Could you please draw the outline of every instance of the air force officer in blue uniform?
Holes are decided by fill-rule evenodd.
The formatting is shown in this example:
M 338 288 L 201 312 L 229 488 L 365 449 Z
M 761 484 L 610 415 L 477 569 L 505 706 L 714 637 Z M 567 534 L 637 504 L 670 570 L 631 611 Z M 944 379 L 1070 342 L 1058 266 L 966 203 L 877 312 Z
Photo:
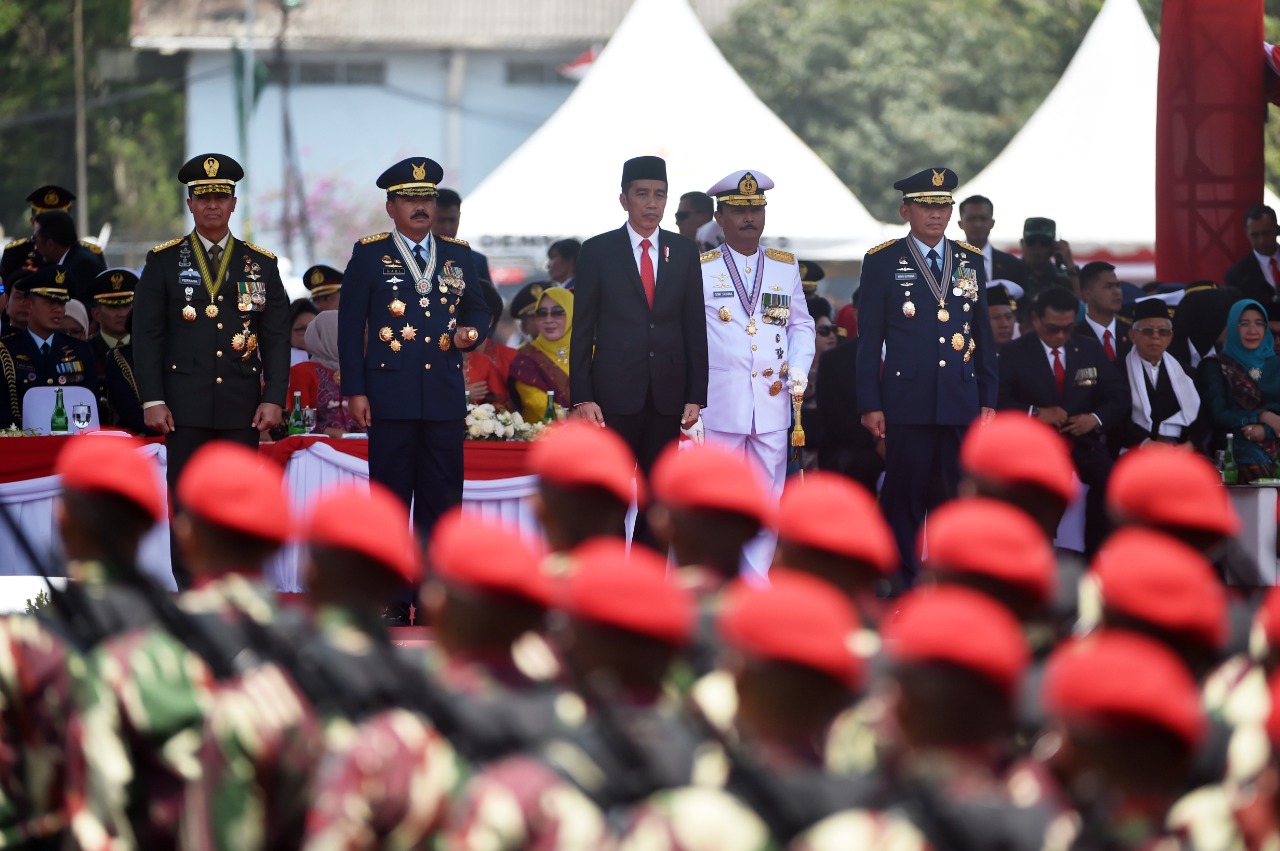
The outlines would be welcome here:
M 441 166 L 426 157 L 411 157 L 385 170 L 376 183 L 387 192 L 386 208 L 395 230 L 366 237 L 356 243 L 344 275 L 339 314 L 340 385 L 354 419 L 369 430 L 369 477 L 389 488 L 408 505 L 412 502 L 416 534 L 426 539 L 439 516 L 462 500 L 465 403 L 462 352 L 471 350 L 485 339 L 491 318 L 479 286 L 471 249 L 463 241 L 431 235 L 437 185 L 443 174 Z
M 987 311 L 984 260 L 979 248 L 943 237 L 953 211 L 952 192 L 959 179 L 949 168 L 929 168 L 893 185 L 904 194 L 899 213 L 910 229 L 908 236 L 879 245 L 865 255 L 860 281 L 857 395 L 863 425 L 875 436 L 885 438 L 885 478 L 881 501 L 895 535 L 909 581 L 914 575 L 916 535 L 929 509 L 956 494 L 959 447 L 966 428 L 980 416 L 984 422 L 993 414 L 997 399 L 998 376 L 996 350 Z

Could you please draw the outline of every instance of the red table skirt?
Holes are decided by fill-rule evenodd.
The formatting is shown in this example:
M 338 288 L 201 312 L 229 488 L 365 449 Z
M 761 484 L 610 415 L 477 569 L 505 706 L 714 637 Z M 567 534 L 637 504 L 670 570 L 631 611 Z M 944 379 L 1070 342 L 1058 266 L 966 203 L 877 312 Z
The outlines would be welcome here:
M 0 438 L 0 483 L 9 483 L 53 475 L 56 458 L 65 441 L 90 438 L 72 437 L 40 437 Z M 464 479 L 471 481 L 502 479 L 528 475 L 526 456 L 530 445 L 524 442 L 466 441 L 464 445 Z M 294 436 L 278 442 L 261 444 L 259 452 L 284 466 L 294 452 L 318 442 L 324 442 L 337 450 L 368 461 L 368 441 L 335 439 L 316 436 Z M 153 438 L 147 442 L 163 442 L 163 438 Z

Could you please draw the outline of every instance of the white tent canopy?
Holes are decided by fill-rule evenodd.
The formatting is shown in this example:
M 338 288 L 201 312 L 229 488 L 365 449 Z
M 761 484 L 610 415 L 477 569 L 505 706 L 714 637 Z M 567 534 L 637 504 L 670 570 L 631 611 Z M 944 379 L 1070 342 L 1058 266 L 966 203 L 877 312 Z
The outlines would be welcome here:
M 626 217 L 617 200 L 623 161 L 638 155 L 655 154 L 667 159 L 670 196 L 664 226 L 674 229 L 673 217 L 680 193 L 707 189 L 723 176 L 738 169 L 759 169 L 778 184 L 770 193 L 764 242 L 815 259 L 856 259 L 879 240 L 882 228 L 831 170 L 747 86 L 719 52 L 685 0 L 637 0 L 602 53 L 567 101 L 464 200 L 463 231 L 480 250 L 498 253 L 547 244 L 552 239 L 567 236 L 583 238 L 620 226 Z
M 1000 154 L 984 170 L 956 192 L 957 201 L 978 193 L 993 201 L 996 223 L 990 239 L 996 245 L 1018 245 L 1025 218 L 1044 215 L 1057 221 L 1059 236 L 1077 247 L 1104 247 L 1115 251 L 1148 250 L 1155 248 L 1155 155 L 1159 45 L 1136 0 L 1106 0 L 1062 77 L 1040 107 Z M 1275 194 L 1266 189 L 1266 202 L 1274 205 Z

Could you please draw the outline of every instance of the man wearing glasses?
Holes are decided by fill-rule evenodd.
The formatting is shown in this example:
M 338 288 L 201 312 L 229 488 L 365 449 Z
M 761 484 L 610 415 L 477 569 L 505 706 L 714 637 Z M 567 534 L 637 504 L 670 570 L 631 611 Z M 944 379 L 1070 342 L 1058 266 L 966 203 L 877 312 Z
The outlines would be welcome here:
M 1075 265 L 1069 244 L 1064 240 L 1057 240 L 1055 220 L 1041 217 L 1033 217 L 1025 220 L 1023 238 L 1021 242 L 1024 262 L 1027 268 L 1028 275 L 1023 283 L 1029 297 L 1034 298 L 1045 288 L 1052 285 L 1067 288 L 1079 296 L 1079 268 Z
M 1173 336 L 1172 324 L 1166 304 L 1158 297 L 1137 301 L 1134 310 L 1134 320 L 1128 334 L 1133 347 L 1119 364 L 1121 378 L 1127 381 L 1132 402 L 1130 419 L 1124 425 L 1122 447 L 1130 448 L 1144 444 L 1149 441 L 1198 447 L 1205 435 L 1205 425 L 1198 421 L 1200 399 L 1194 383 L 1174 357 L 1167 352 Z
M 1123 380 L 1095 338 L 1074 333 L 1078 301 L 1068 288 L 1050 285 L 1036 297 L 1033 308 L 1033 333 L 1012 341 L 1002 350 L 999 360 L 999 408 L 1023 411 L 1058 430 L 1070 442 L 1077 475 L 1089 489 L 1086 499 L 1084 544 L 1086 555 L 1092 555 L 1107 533 L 1104 490 L 1113 463 L 1103 432 L 1126 419 L 1130 405 Z

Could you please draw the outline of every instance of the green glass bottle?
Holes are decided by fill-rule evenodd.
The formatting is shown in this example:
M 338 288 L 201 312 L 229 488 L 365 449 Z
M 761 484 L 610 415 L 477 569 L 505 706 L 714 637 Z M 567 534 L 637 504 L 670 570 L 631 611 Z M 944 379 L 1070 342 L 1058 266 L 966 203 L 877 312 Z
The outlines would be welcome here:
M 290 413 L 288 427 L 288 432 L 289 436 L 298 435 L 306 434 L 306 429 L 303 415 L 300 391 L 295 391 L 293 399 L 293 405 Z
M 542 419 L 542 423 L 547 424 L 554 422 L 557 418 L 557 412 L 555 402 L 555 391 L 547 391 L 547 404 Z
M 50 427 L 50 435 L 64 435 L 69 434 L 69 422 L 67 413 L 64 405 L 63 388 L 57 388 L 56 393 L 55 404 L 51 418 Z
M 1223 483 L 1227 485 L 1235 485 L 1239 483 L 1239 468 L 1234 453 L 1234 435 L 1229 432 L 1226 436 L 1226 446 L 1224 457 L 1222 474 L 1223 478 Z

